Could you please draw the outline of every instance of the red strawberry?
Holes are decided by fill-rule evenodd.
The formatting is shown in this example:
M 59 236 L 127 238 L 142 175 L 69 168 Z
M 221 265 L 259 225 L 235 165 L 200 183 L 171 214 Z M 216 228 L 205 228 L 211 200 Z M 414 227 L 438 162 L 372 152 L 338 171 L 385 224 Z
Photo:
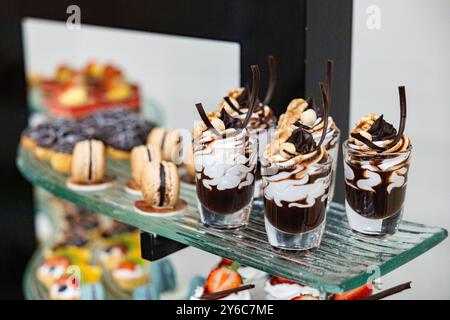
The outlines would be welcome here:
M 219 266 L 231 266 L 233 263 L 233 261 L 229 259 L 225 258 L 222 258 L 222 259 L 219 264 Z
M 120 264 L 118 268 L 120 269 L 124 269 L 135 270 L 136 266 L 134 263 L 127 261 L 125 261 Z
M 371 284 L 366 284 L 362 286 L 352 290 L 341 293 L 335 294 L 331 297 L 331 300 L 358 300 L 363 299 L 370 296 L 371 295 L 373 290 Z
M 320 299 L 316 297 L 308 294 L 304 294 L 306 295 L 299 295 L 291 299 L 292 300 L 318 300 Z
M 241 277 L 238 272 L 234 271 L 227 267 L 221 266 L 222 267 L 217 267 L 210 272 L 206 281 L 205 285 L 205 289 L 206 293 L 213 293 L 225 290 L 236 288 L 242 285 L 243 282 Z
M 295 282 L 284 278 L 273 276 L 271 276 L 269 282 L 270 280 L 270 284 L 273 285 L 285 283 L 288 284 L 298 284 Z

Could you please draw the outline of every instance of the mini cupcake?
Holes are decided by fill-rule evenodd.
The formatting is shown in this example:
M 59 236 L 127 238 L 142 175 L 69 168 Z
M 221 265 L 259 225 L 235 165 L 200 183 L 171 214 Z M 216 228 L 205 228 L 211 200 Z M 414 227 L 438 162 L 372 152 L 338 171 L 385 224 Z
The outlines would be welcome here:
M 190 300 L 202 300 L 204 296 L 210 294 L 240 287 L 243 283 L 243 280 L 240 274 L 235 270 L 229 267 L 223 266 L 218 266 L 210 272 L 203 286 L 197 286 L 194 293 L 190 298 Z M 251 296 L 249 290 L 235 292 L 218 298 L 217 300 L 251 300 Z
M 69 257 L 62 256 L 58 256 L 46 260 L 37 270 L 36 273 L 36 278 L 48 288 L 54 283 L 61 277 L 62 277 L 70 263 Z
M 118 267 L 112 270 L 111 274 L 113 279 L 119 286 L 121 288 L 126 291 L 132 291 L 138 287 L 147 283 L 149 279 L 147 272 L 142 265 L 129 261 L 121 262 Z
M 81 296 L 81 289 L 80 284 L 76 278 L 70 275 L 64 275 L 51 285 L 49 291 L 50 299 L 55 300 L 80 300 Z
M 108 246 L 99 253 L 99 259 L 103 266 L 108 270 L 112 270 L 118 268 L 121 263 L 126 259 L 127 251 L 128 251 L 125 245 L 119 243 L 117 244 L 113 244 Z
M 264 288 L 266 295 L 266 300 L 289 300 L 297 296 L 302 295 L 310 295 L 314 297 L 320 297 L 320 292 L 316 289 L 306 286 L 300 284 L 286 279 L 274 276 L 270 276 L 266 282 Z

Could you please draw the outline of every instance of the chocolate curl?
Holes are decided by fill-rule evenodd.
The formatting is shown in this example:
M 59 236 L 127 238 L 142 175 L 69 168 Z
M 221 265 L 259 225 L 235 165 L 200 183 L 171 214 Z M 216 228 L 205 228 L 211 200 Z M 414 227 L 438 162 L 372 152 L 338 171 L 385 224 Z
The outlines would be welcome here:
M 208 300 L 212 300 L 220 298 L 224 296 L 242 291 L 254 288 L 256 286 L 252 284 L 248 284 L 236 288 L 225 290 L 202 296 L 201 299 Z
M 397 135 L 391 143 L 385 148 L 388 149 L 394 146 L 399 142 L 403 135 L 405 129 L 407 112 L 406 99 L 405 86 L 399 86 L 398 89 L 399 93 L 400 105 L 400 122 L 399 129 Z
M 380 151 L 385 151 L 385 148 L 379 146 L 375 144 L 371 141 L 366 138 L 360 134 L 358 133 L 351 133 L 351 137 L 352 137 L 367 145 L 369 147 L 375 150 Z
M 368 297 L 361 300 L 380 300 L 392 295 L 411 288 L 411 281 L 407 282 L 399 285 L 385 290 Z
M 201 103 L 197 103 L 196 106 L 198 112 L 202 120 L 205 124 L 207 127 L 207 128 L 212 130 L 215 135 L 221 136 L 221 135 L 214 127 L 211 123 Z
M 237 112 L 237 113 L 242 114 L 242 112 L 235 106 L 234 105 L 228 96 L 227 96 L 223 98 L 224 100 L 230 108 Z
M 249 104 L 246 117 L 243 122 L 241 129 L 246 128 L 250 119 L 252 115 L 258 99 L 260 79 L 260 73 L 259 68 L 256 64 L 251 66 L 252 74 L 252 87 Z
M 333 71 L 334 61 L 330 59 L 328 59 L 327 62 L 327 73 L 326 82 L 328 97 L 328 107 L 330 107 L 331 103 L 332 84 L 333 78 Z
M 269 54 L 268 58 L 269 76 L 269 82 L 267 90 L 263 103 L 265 105 L 269 104 L 272 99 L 277 82 L 277 77 L 276 60 L 274 56 Z
M 321 90 L 322 98 L 323 121 L 323 126 L 321 139 L 317 145 L 316 150 L 318 150 L 321 146 L 325 139 L 326 133 L 327 135 L 328 123 L 328 109 L 329 103 L 328 98 L 328 94 L 326 86 L 322 83 L 319 84 Z

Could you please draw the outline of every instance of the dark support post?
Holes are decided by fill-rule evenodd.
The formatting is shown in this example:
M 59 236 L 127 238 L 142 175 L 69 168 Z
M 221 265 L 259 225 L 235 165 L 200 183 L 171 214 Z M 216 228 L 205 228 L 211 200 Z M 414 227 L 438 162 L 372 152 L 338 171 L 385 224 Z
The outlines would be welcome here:
M 187 245 L 183 244 L 161 236 L 143 231 L 142 230 L 140 234 L 141 248 L 141 254 L 142 258 L 151 261 L 155 261 L 165 257 L 171 254 L 187 247 Z

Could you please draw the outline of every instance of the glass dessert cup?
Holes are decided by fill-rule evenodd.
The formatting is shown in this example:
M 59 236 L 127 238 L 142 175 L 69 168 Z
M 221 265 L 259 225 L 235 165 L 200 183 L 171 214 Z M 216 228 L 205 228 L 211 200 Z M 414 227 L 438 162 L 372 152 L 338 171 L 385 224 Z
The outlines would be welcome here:
M 319 247 L 325 227 L 329 190 L 332 177 L 332 158 L 328 157 L 325 161 L 311 164 L 307 160 L 287 166 L 276 162 L 270 163 L 270 160 L 266 160 L 262 169 L 265 217 L 265 226 L 269 242 L 274 247 L 287 250 L 306 250 Z M 297 176 L 303 170 L 303 175 Z
M 327 208 L 329 208 L 334 196 L 335 185 L 336 179 L 336 174 L 338 161 L 338 157 L 340 144 L 340 131 L 337 127 L 332 130 L 330 138 L 328 138 L 328 132 L 325 139 L 324 146 L 332 160 L 332 173 L 329 192 L 328 197 L 328 204 Z
M 407 182 L 407 178 L 412 147 L 410 146 L 403 151 L 388 153 L 369 153 L 350 148 L 346 140 L 343 146 L 345 177 L 346 201 L 346 211 L 348 220 L 351 228 L 355 231 L 368 235 L 380 236 L 387 235 L 391 235 L 395 233 L 402 218 Z
M 257 140 L 243 129 L 241 132 L 231 137 L 226 137 L 211 141 L 206 141 L 199 139 L 194 140 L 194 159 L 196 175 L 196 188 L 198 199 L 198 205 L 202 223 L 208 226 L 219 229 L 234 229 L 244 227 L 248 224 L 251 210 L 254 192 L 255 175 L 257 163 Z

